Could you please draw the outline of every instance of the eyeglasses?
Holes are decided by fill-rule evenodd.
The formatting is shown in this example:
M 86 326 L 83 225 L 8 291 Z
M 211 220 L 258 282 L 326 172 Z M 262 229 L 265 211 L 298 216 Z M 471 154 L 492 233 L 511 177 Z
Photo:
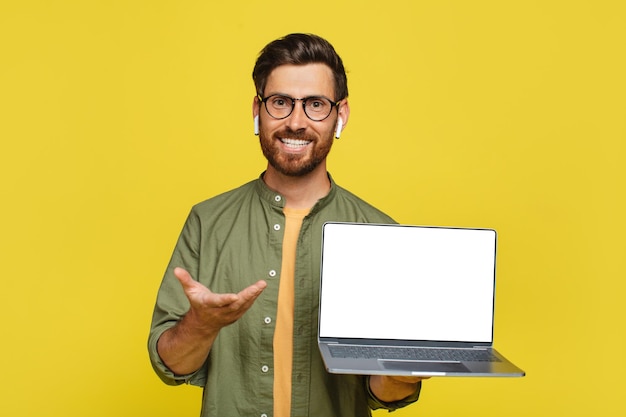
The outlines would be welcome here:
M 265 104 L 266 111 L 273 119 L 285 119 L 292 113 L 295 106 L 296 101 L 301 101 L 305 113 L 308 118 L 314 121 L 324 121 L 331 113 L 333 108 L 340 103 L 334 102 L 327 98 L 322 96 L 313 96 L 302 98 L 294 98 L 285 95 L 275 94 L 264 98 L 259 97 L 260 101 Z

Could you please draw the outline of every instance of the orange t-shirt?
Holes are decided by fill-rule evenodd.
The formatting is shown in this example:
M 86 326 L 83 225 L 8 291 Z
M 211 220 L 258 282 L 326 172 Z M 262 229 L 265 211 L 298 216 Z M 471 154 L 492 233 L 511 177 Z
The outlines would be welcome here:
M 289 417 L 291 409 L 292 377 L 293 347 L 294 284 L 295 266 L 297 243 L 303 219 L 309 213 L 310 209 L 295 209 L 283 208 L 286 220 L 283 240 L 281 273 L 278 298 L 278 307 L 273 344 L 274 352 L 274 417 Z

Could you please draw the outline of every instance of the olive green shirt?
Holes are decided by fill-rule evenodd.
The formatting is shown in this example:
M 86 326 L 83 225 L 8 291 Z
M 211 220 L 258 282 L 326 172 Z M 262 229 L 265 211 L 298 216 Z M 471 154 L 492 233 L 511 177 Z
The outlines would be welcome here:
M 174 385 L 185 383 L 204 387 L 201 417 L 271 416 L 273 409 L 273 341 L 281 263 L 285 198 L 272 190 L 259 178 L 238 188 L 215 197 L 193 207 L 185 223 L 158 293 L 148 344 L 150 358 L 155 371 L 164 382 Z M 394 223 L 393 219 L 341 187 L 337 186 L 331 178 L 331 189 L 327 196 L 319 200 L 303 221 L 296 253 L 293 361 L 292 416 L 339 417 L 365 417 L 371 415 L 370 408 L 399 408 L 417 400 L 419 392 L 401 402 L 388 404 L 379 401 L 370 393 L 368 377 L 331 374 L 326 371 L 317 344 L 320 264 L 322 224 L 327 221 Z M 190 375 L 175 375 L 164 365 L 157 352 L 156 346 L 160 335 L 184 316 L 190 306 L 173 272 L 175 267 L 185 268 L 196 279 L 213 291 L 219 293 L 236 293 L 262 278 L 269 284 L 245 315 L 233 324 L 221 329 L 202 368 Z

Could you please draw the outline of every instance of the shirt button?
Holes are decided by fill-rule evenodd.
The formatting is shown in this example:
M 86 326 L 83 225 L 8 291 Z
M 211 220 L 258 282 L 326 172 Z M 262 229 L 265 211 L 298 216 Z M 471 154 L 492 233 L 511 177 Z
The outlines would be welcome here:
M 281 227 L 280 224 L 275 224 L 273 227 L 275 231 L 279 231 Z
M 268 415 L 264 413 L 259 416 L 261 417 L 268 417 Z
M 264 319 L 264 323 L 266 324 L 270 324 L 272 320 L 270 317 L 265 317 Z
M 267 365 L 263 365 L 261 369 L 263 373 L 267 373 L 269 371 L 269 367 Z
M 269 276 L 271 277 L 275 277 L 276 275 L 276 271 L 274 270 L 270 270 L 269 272 Z
M 276 202 L 280 202 L 282 199 L 283 198 L 279 195 L 276 195 L 274 198 Z

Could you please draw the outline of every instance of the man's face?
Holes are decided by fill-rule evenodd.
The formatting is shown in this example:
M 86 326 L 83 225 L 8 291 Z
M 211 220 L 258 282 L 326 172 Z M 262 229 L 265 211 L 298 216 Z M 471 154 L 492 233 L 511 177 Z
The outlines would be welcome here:
M 255 99 L 255 111 L 259 116 L 259 134 L 262 150 L 270 165 L 280 173 L 290 176 L 304 176 L 319 167 L 325 170 L 325 160 L 331 148 L 338 115 L 335 108 L 325 120 L 315 121 L 308 118 L 303 109 L 301 101 L 296 101 L 294 109 L 288 117 L 278 120 L 271 117 L 267 112 L 264 104 Z M 323 64 L 309 64 L 301 66 L 287 65 L 279 66 L 270 73 L 263 93 L 265 98 L 276 93 L 295 98 L 303 98 L 313 96 L 323 96 L 334 100 L 334 81 L 330 68 Z M 347 118 L 347 103 L 342 102 L 340 108 L 346 106 L 344 124 Z

